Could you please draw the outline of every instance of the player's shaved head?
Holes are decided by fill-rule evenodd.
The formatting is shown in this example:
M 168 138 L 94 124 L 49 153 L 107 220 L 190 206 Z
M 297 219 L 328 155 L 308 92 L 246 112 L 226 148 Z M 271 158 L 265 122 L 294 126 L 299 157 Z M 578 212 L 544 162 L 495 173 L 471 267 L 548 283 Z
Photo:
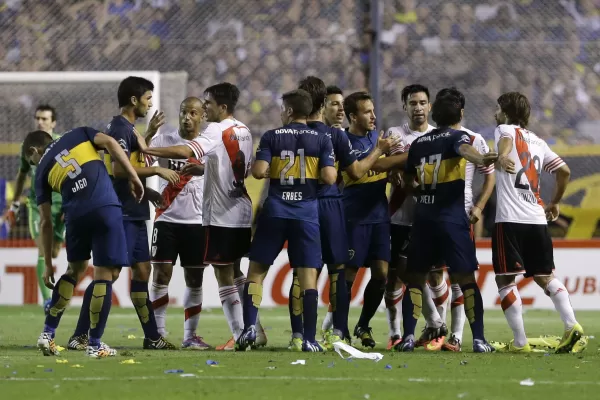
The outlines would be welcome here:
M 196 97 L 188 97 L 182 101 L 181 106 L 182 107 L 201 108 L 203 104 L 202 100 Z
M 190 140 L 196 137 L 200 131 L 200 128 L 204 114 L 203 101 L 196 97 L 188 97 L 183 100 L 180 106 L 179 117 L 179 133 L 184 138 Z

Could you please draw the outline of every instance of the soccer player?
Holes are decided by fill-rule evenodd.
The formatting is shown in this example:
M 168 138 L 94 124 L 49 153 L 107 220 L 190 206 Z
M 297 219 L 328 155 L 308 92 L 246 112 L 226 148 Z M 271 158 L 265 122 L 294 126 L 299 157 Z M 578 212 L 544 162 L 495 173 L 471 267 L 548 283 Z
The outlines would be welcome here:
M 204 264 L 212 264 L 219 287 L 219 292 L 224 311 L 234 338 L 225 345 L 229 351 L 243 330 L 243 318 L 241 300 L 235 284 L 235 263 L 248 253 L 251 239 L 252 203 L 245 186 L 245 181 L 250 171 L 252 152 L 252 136 L 246 125 L 233 117 L 239 96 L 239 90 L 235 85 L 225 82 L 211 86 L 205 90 L 204 109 L 209 124 L 203 133 L 188 143 L 176 146 L 149 148 L 144 150 L 147 154 L 161 158 L 186 159 L 193 157 L 205 160 L 205 187 L 203 201 L 203 222 L 206 240 L 203 260 Z
M 360 339 L 363 346 L 373 348 L 375 344 L 369 324 L 383 298 L 390 258 L 390 221 L 386 191 L 387 175 L 384 171 L 372 169 L 360 179 L 353 179 L 346 170 L 342 172 L 344 187 L 342 199 L 345 211 L 349 245 L 349 260 L 346 265 L 346 275 L 349 293 L 359 268 L 366 266 L 371 268 L 371 278 L 364 291 L 364 303 L 359 320 L 354 330 L 354 335 Z M 375 129 L 375 118 L 374 107 L 371 96 L 365 92 L 355 92 L 344 99 L 344 110 L 350 125 L 346 132 L 356 158 L 360 160 L 368 156 L 377 145 L 380 135 Z
M 321 247 L 317 195 L 319 178 L 327 185 L 334 184 L 337 176 L 334 166 L 334 156 L 331 141 L 326 135 L 320 134 L 305 124 L 313 107 L 310 94 L 300 89 L 286 93 L 282 97 L 281 118 L 283 127 L 266 132 L 262 137 L 256 153 L 256 160 L 252 168 L 252 174 L 257 179 L 270 179 L 269 192 L 260 215 L 250 253 L 250 265 L 244 293 L 244 331 L 235 344 L 237 349 L 244 350 L 256 341 L 256 319 L 262 298 L 262 284 L 270 266 L 278 255 L 287 239 L 290 264 L 296 271 L 302 296 L 303 338 L 302 351 L 322 353 L 323 349 L 316 341 L 317 307 L 318 303 L 317 270 L 321 265 Z
M 401 279 L 405 272 L 407 259 L 407 251 L 412 223 L 414 215 L 415 201 L 412 196 L 406 196 L 406 190 L 400 185 L 393 185 L 389 206 L 389 210 L 391 217 L 391 257 L 386 288 L 384 297 L 389 328 L 389 338 L 387 347 L 389 351 L 401 341 L 402 335 L 400 326 L 402 301 L 405 291 L 405 287 Z M 413 141 L 417 138 L 433 130 L 433 126 L 428 123 L 428 116 L 431 109 L 430 96 L 428 88 L 419 84 L 411 84 L 402 89 L 401 96 L 404 110 L 407 114 L 409 121 L 403 125 L 389 128 L 386 133 L 387 137 L 398 137 L 402 141 L 392 150 L 392 154 L 407 154 Z M 393 171 L 394 175 L 400 173 Z
M 28 162 L 38 167 L 35 183 L 37 200 L 40 216 L 40 234 L 45 262 L 45 268 L 43 277 L 46 287 L 53 290 L 44 328 L 38 339 L 37 346 L 46 356 L 59 355 L 54 337 L 61 318 L 72 297 L 75 286 L 87 269 L 91 251 L 94 256 L 94 279 L 91 285 L 94 301 L 90 303 L 87 310 L 91 324 L 89 343 L 86 354 L 94 359 L 117 355 L 116 351 L 101 342 L 111 305 L 113 270 L 127 264 L 127 251 L 120 204 L 98 152 L 101 148 L 108 151 L 118 164 L 122 167 L 133 186 L 135 201 L 140 201 L 144 192 L 144 187 L 124 152 L 113 138 L 88 127 L 80 127 L 67 132 L 59 140 L 53 141 L 50 134 L 40 130 L 29 133 L 23 144 L 24 154 Z M 61 193 L 65 215 L 68 270 L 55 282 L 51 255 L 53 235 L 52 216 L 52 191 Z
M 26 178 L 29 173 L 31 180 L 29 194 L 26 202 L 28 214 L 29 231 L 38 248 L 37 270 L 38 284 L 41 292 L 45 311 L 47 312 L 52 292 L 44 285 L 43 276 L 45 265 L 42 244 L 39 238 L 40 217 L 36 203 L 35 180 L 36 167 L 29 164 L 21 148 L 20 164 L 15 183 L 13 201 L 4 219 L 8 221 L 12 229 L 15 225 L 19 214 L 21 196 Z M 53 229 L 52 258 L 56 258 L 64 241 L 65 228 L 62 210 L 62 199 L 60 193 L 52 193 L 52 215 Z M 49 105 L 43 104 L 37 107 L 35 111 L 35 118 L 37 130 L 46 131 L 56 140 L 61 135 L 54 132 L 57 122 L 56 110 Z
M 332 313 L 333 330 L 330 335 L 325 335 L 325 346 L 329 347 L 333 342 L 345 339 L 350 340 L 347 324 L 350 299 L 348 293 L 346 283 L 344 265 L 349 259 L 348 244 L 345 229 L 345 218 L 341 194 L 337 185 L 330 185 L 320 184 L 317 190 L 322 257 L 328 271 L 330 286 L 330 306 Z M 387 153 L 394 139 L 379 139 L 377 145 L 366 157 L 358 161 L 353 153 L 346 132 L 340 129 L 328 126 L 322 122 L 322 115 L 328 91 L 323 81 L 315 76 L 308 76 L 300 82 L 299 88 L 311 94 L 312 109 L 307 121 L 308 126 L 331 140 L 335 157 L 335 167 L 346 171 L 352 179 L 359 180 L 370 170 L 381 155 Z M 301 300 L 297 277 L 295 275 L 290 297 L 293 341 L 290 346 L 296 350 L 301 350 L 302 341 Z
M 343 100 L 344 102 L 343 92 L 338 86 L 328 86 L 326 89 L 327 93 L 325 102 L 325 106 L 323 110 L 323 118 L 326 125 L 329 126 L 342 129 L 345 113 L 344 115 Z
M 174 159 L 168 159 L 168 168 L 181 174 L 180 180 L 177 184 L 160 179 L 160 191 L 162 195 L 162 204 L 157 207 L 152 235 L 151 252 L 153 271 L 153 281 L 150 291 L 150 295 L 159 333 L 166 337 L 165 319 L 169 302 L 168 286 L 172 276 L 173 266 L 179 257 L 180 263 L 184 270 L 184 277 L 186 285 L 183 296 L 184 306 L 184 336 L 182 345 L 183 349 L 204 350 L 210 348 L 196 332 L 202 307 L 202 288 L 204 268 L 204 251 L 205 237 L 202 222 L 202 203 L 204 187 L 204 166 L 202 161 L 190 157 L 187 161 Z M 180 104 L 179 129 L 173 132 L 163 133 L 153 137 L 150 147 L 156 147 L 185 144 L 198 137 L 204 113 L 201 100 L 195 97 L 188 97 Z M 146 163 L 151 167 L 157 159 L 147 155 Z
M 460 351 L 465 318 L 464 307 L 464 297 L 459 285 L 455 283 L 451 283 L 451 295 L 443 273 L 444 269 L 443 265 L 434 266 L 429 275 L 428 284 L 423 293 L 424 299 L 423 307 L 427 323 L 438 316 L 445 322 L 449 302 L 451 306 L 451 336 L 445 344 L 442 337 L 428 343 L 426 335 L 422 338 L 422 344 L 426 350 L 434 351 L 438 350 L 455 351 Z M 495 181 L 494 168 L 493 164 L 488 166 L 476 166 L 471 162 L 464 160 L 467 164 L 463 166 L 465 173 L 465 210 L 469 218 L 471 233 L 474 245 L 474 224 L 482 218 L 482 211 L 494 189 Z M 482 136 L 460 125 L 459 129 L 470 136 L 472 145 L 482 154 L 487 154 L 490 150 Z M 475 169 L 483 176 L 484 180 L 481 192 L 475 204 L 473 200 L 473 190 L 472 186 Z M 442 89 L 437 93 L 436 98 L 448 95 L 456 96 L 460 101 L 462 111 L 466 103 L 464 95 L 454 87 Z M 426 304 L 430 305 L 432 300 L 438 315 L 433 312 L 425 312 Z M 431 301 L 424 297 L 431 297 Z
M 493 263 L 503 311 L 514 335 L 508 350 L 515 352 L 530 352 L 531 348 L 526 339 L 522 315 L 522 302 L 515 283 L 515 276 L 521 274 L 532 278 L 550 298 L 564 323 L 565 331 L 556 349 L 556 353 L 568 353 L 583 335 L 583 328 L 576 320 L 567 289 L 553 274 L 554 267 L 552 242 L 547 227 L 547 221 L 555 221 L 559 215 L 559 205 L 569 181 L 570 171 L 566 163 L 548 147 L 545 141 L 527 129 L 531 106 L 525 96 L 517 92 L 510 92 L 502 95 L 497 99 L 495 142 L 498 151 L 496 223 L 492 238 Z M 543 170 L 556 174 L 556 186 L 551 202 L 545 206 L 540 196 L 540 177 Z
M 123 221 L 126 237 L 129 260 L 128 266 L 133 270 L 130 288 L 130 297 L 134 306 L 144 333 L 143 349 L 177 349 L 159 333 L 148 291 L 148 283 L 151 271 L 150 256 L 146 221 L 150 218 L 149 201 L 161 201 L 160 193 L 148 188 L 144 199 L 140 202 L 135 201 L 130 191 L 126 172 L 119 163 L 115 163 L 110 156 L 105 156 L 105 164 L 113 180 L 115 190 L 123 208 Z M 107 133 L 117 141 L 129 158 L 131 164 L 145 185 L 145 178 L 156 175 L 173 183 L 179 182 L 179 174 L 175 171 L 166 168 L 154 167 L 146 167 L 144 155 L 140 151 L 140 144 L 145 145 L 136 132 L 134 126 L 135 120 L 145 117 L 152 104 L 152 94 L 154 87 L 152 82 L 140 77 L 131 76 L 123 80 L 119 86 L 117 96 L 121 113 L 108 124 Z M 86 313 L 81 313 L 75 331 L 68 343 L 68 349 L 78 350 L 85 346 L 89 324 Z M 148 130 L 155 132 L 164 122 L 164 116 L 157 112 L 150 121 Z M 89 288 L 84 294 L 82 307 L 87 307 L 93 296 Z
M 408 293 L 403 298 L 403 309 L 404 335 L 401 343 L 395 346 L 396 351 L 413 351 L 415 346 L 414 332 L 418 318 L 421 314 L 422 294 L 427 276 L 432 266 L 444 260 L 450 269 L 452 280 L 460 285 L 465 297 L 465 309 L 473 335 L 473 348 L 475 352 L 493 352 L 494 348 L 484 338 L 483 303 L 474 273 L 478 267 L 467 215 L 464 211 L 464 180 L 461 163 L 463 157 L 477 165 L 490 165 L 498 159 L 495 153 L 480 154 L 471 144 L 471 138 L 465 133 L 459 130 L 462 114 L 460 99 L 455 96 L 444 96 L 436 99 L 432 109 L 432 117 L 439 127 L 417 139 L 411 145 L 403 177 L 405 183 L 418 180 L 416 191 L 417 202 L 409 246 L 406 280 Z M 438 325 L 427 328 L 436 331 L 436 337 L 444 336 L 448 331 L 442 320 Z M 410 193 L 413 184 L 404 184 Z

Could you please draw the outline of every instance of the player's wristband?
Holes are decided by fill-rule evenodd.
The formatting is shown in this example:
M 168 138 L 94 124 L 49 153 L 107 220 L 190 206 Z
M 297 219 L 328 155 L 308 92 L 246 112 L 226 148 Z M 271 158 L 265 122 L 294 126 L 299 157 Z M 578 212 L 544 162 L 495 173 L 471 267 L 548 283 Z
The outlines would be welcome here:
M 18 201 L 14 201 L 16 202 L 12 202 L 11 207 L 11 211 L 16 212 L 18 211 L 20 207 L 20 202 Z

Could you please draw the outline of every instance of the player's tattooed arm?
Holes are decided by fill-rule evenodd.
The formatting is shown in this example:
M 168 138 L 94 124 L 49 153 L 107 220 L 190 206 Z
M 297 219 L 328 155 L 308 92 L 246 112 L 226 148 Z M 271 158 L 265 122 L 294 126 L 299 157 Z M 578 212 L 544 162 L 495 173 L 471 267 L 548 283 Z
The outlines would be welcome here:
M 261 179 L 267 179 L 269 178 L 270 170 L 270 166 L 268 162 L 263 160 L 256 160 L 252 166 L 251 170 L 252 176 L 256 179 L 260 180 Z
M 559 208 L 559 204 L 563 196 L 567 186 L 570 179 L 570 169 L 566 163 L 553 172 L 556 174 L 556 185 L 552 199 L 550 203 L 545 207 L 546 217 L 547 221 L 556 221 L 558 218 L 560 213 Z
M 52 221 L 51 202 L 46 202 L 38 205 L 38 208 L 40 216 L 40 238 L 42 245 L 43 254 L 45 258 L 45 268 L 43 277 L 46 288 L 53 289 L 55 281 L 54 278 L 54 272 L 52 263 L 53 227 Z
M 493 192 L 495 185 L 495 173 L 490 173 L 485 175 L 484 176 L 484 181 L 482 189 L 479 197 L 477 201 L 470 211 L 469 216 L 470 222 L 473 224 L 477 223 L 481 218 L 482 212 L 490 197 Z
M 505 136 L 500 138 L 497 145 L 498 151 L 498 159 L 496 163 L 496 168 L 502 169 L 511 174 L 516 174 L 515 163 L 509 158 L 509 154 L 512 149 L 513 145 L 513 139 Z

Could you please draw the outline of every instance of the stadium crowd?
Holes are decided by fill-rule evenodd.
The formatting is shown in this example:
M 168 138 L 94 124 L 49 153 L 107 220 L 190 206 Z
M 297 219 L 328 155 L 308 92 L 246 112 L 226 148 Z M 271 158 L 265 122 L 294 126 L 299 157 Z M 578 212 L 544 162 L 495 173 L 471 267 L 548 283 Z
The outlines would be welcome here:
M 367 48 L 370 41 L 365 29 L 361 2 L 352 0 L 258 0 L 242 3 L 232 0 L 10 0 L 0 5 L 0 40 L 9 46 L 0 46 L 0 70 L 5 71 L 158 70 L 163 71 L 189 71 L 188 94 L 198 94 L 211 83 L 218 81 L 234 82 L 243 90 L 237 117 L 247 122 L 253 134 L 261 134 L 278 120 L 280 94 L 294 87 L 301 75 L 313 74 L 350 92 L 367 87 L 364 71 L 369 62 Z M 405 115 L 399 107 L 400 89 L 411 82 L 421 82 L 434 89 L 454 85 L 463 89 L 467 98 L 466 123 L 490 140 L 495 125 L 492 117 L 497 93 L 518 89 L 532 100 L 532 123 L 540 135 L 550 143 L 583 144 L 600 142 L 600 135 L 592 127 L 600 118 L 600 0 L 563 0 L 550 2 L 541 0 L 465 0 L 458 2 L 445 2 L 441 0 L 385 0 L 383 16 L 383 42 L 381 83 L 383 92 L 379 125 L 392 126 L 401 123 Z M 59 110 L 70 110 L 67 96 L 53 104 Z

